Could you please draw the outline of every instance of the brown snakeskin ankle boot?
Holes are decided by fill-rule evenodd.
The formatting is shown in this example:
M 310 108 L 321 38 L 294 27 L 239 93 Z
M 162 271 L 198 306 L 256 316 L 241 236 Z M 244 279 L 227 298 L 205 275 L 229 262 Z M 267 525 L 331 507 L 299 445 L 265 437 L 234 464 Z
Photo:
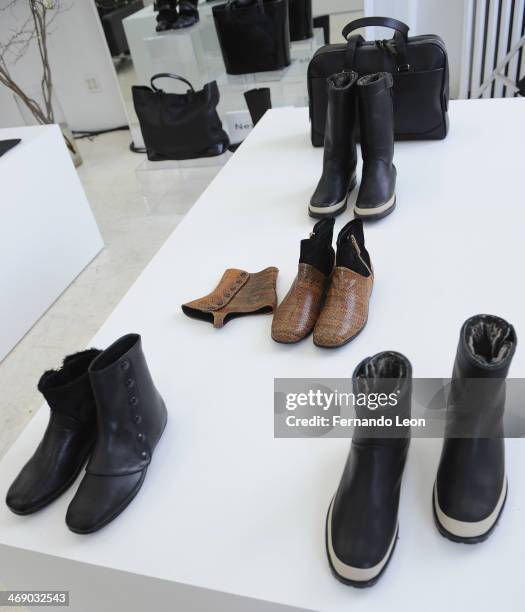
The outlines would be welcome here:
M 334 266 L 335 254 L 331 245 L 335 220 L 331 218 L 325 218 L 316 224 L 309 238 L 301 241 L 301 251 L 297 275 L 288 293 L 274 315 L 272 326 L 272 337 L 276 342 L 285 343 L 294 343 L 300 341 L 312 332 L 320 312 L 327 291 L 330 275 Z
M 213 292 L 206 296 L 182 305 L 183 312 L 190 317 L 212 322 L 215 328 L 221 328 L 232 318 L 248 314 L 265 313 L 273 312 L 277 304 L 276 283 L 278 268 L 270 267 L 260 272 L 252 274 L 238 269 L 230 269 L 226 270 L 220 282 Z
M 325 304 L 315 326 L 313 338 L 316 345 L 321 347 L 332 348 L 341 346 L 349 342 L 359 334 L 367 323 L 370 298 L 374 280 L 373 270 L 369 255 L 365 247 L 362 220 L 356 219 L 348 223 L 340 232 L 337 242 L 337 248 L 336 267 L 333 273 Z

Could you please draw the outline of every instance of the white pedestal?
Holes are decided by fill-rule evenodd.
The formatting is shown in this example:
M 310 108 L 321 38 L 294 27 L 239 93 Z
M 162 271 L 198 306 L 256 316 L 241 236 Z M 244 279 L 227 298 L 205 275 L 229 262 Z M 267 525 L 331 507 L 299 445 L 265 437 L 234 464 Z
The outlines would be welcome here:
M 141 188 L 146 206 L 149 213 L 165 214 L 176 214 L 183 217 L 195 203 L 231 156 L 229 151 L 220 156 L 178 161 L 173 160 L 157 162 L 152 162 L 146 159 L 136 168 L 136 176 Z
M 219 110 L 222 116 L 228 112 L 233 112 L 245 108 L 244 92 L 252 88 L 267 88 L 271 89 L 272 103 L 274 108 L 286 106 L 308 106 L 307 73 L 308 65 L 316 50 L 322 46 L 323 33 L 321 29 L 314 29 L 315 36 L 308 40 L 291 44 L 291 65 L 281 70 L 268 72 L 252 73 L 241 75 L 230 75 L 224 72 L 217 79 L 221 95 Z
M 217 78 L 224 70 L 219 44 L 211 12 L 201 10 L 201 18 L 195 25 L 188 28 L 156 33 L 156 14 L 151 5 L 123 19 L 123 23 L 139 85 L 148 85 L 153 74 L 165 72 L 178 74 L 188 79 L 196 89 L 202 88 L 204 84 Z M 170 86 L 166 85 L 166 91 L 171 91 Z M 180 91 L 180 87 L 174 90 Z
M 279 266 L 278 293 L 282 300 L 296 274 L 300 240 L 308 236 L 313 224 L 306 207 L 321 172 L 322 150 L 310 147 L 307 109 L 279 109 L 268 113 L 176 229 L 89 345 L 104 347 L 125 332 L 140 332 L 151 371 L 171 415 L 140 494 L 118 519 L 91 537 L 69 533 L 63 520 L 76 486 L 35 516 L 19 517 L 0 505 L 0 581 L 9 587 L 70 588 L 73 612 L 160 609 L 199 612 L 304 609 L 326 612 L 441 612 L 445 610 L 520 611 L 525 595 L 523 579 L 523 508 L 525 504 L 525 441 L 506 441 L 509 496 L 499 526 L 487 542 L 476 546 L 459 546 L 441 537 L 432 522 L 431 495 L 442 442 L 413 439 L 403 484 L 400 509 L 400 539 L 386 573 L 374 588 L 360 591 L 340 584 L 330 573 L 324 547 L 325 515 L 347 457 L 349 442 L 342 439 L 273 439 L 273 377 L 346 377 L 362 358 L 382 350 L 398 350 L 408 356 L 418 377 L 450 377 L 461 323 L 479 311 L 501 315 L 515 325 L 519 336 L 525 329 L 524 291 L 522 278 L 524 209 L 521 203 L 522 143 L 525 139 L 525 102 L 517 99 L 451 102 L 451 132 L 445 141 L 396 143 L 398 208 L 386 220 L 365 225 L 366 241 L 377 273 L 368 324 L 360 336 L 340 350 L 328 351 L 315 347 L 310 338 L 295 346 L 278 345 L 270 337 L 271 315 L 236 318 L 221 330 L 184 316 L 179 305 L 210 292 L 227 266 L 257 271 L 271 265 Z M 1 497 L 40 439 L 48 416 L 45 408 L 38 413 L 0 463 Z M 517 350 L 510 375 L 525 375 L 525 351 Z M 336 234 L 351 217 L 349 211 L 337 218 Z
M 278 71 L 240 75 L 230 75 L 226 74 L 212 13 L 212 2 L 199 5 L 200 21 L 190 28 L 159 33 L 155 32 L 156 16 L 152 6 L 148 6 L 123 20 L 125 30 L 139 84 L 149 86 L 151 77 L 159 73 L 173 73 L 186 77 L 198 90 L 211 80 L 217 80 L 220 92 L 220 102 L 218 110 L 226 129 L 233 123 L 246 125 L 246 117 L 236 113 L 247 110 L 243 92 L 255 87 L 270 87 L 273 107 L 292 106 L 304 106 L 308 104 L 307 80 L 308 65 L 316 50 L 324 44 L 322 29 L 315 29 L 313 39 L 291 43 L 291 65 Z M 182 92 L 185 86 L 176 80 L 164 79 L 161 87 L 168 92 Z M 143 140 L 138 133 L 139 127 L 134 115 L 130 120 L 136 146 L 142 146 Z M 230 128 L 229 132 L 233 142 L 239 142 L 239 134 Z M 242 136 L 250 130 L 241 130 Z M 235 112 L 234 119 L 228 116 Z
M 22 138 L 20 144 L 0 158 L 0 215 L 0 251 L 2 255 L 0 269 L 0 362 L 15 345 L 103 247 L 103 242 L 85 194 L 58 126 L 41 126 L 4 129 L 0 131 L 0 139 Z
M 291 43 L 291 59 L 300 59 L 302 62 L 309 63 L 315 53 L 320 47 L 324 46 L 324 33 L 322 28 L 314 28 L 314 34 L 312 38 L 301 41 L 296 41 Z
M 323 33 L 321 29 L 315 29 L 313 39 L 291 43 L 292 65 L 280 71 L 235 76 L 226 74 L 210 6 L 205 4 L 199 7 L 200 20 L 196 25 L 189 28 L 161 33 L 155 33 L 156 15 L 151 5 L 123 20 L 124 25 L 137 77 L 139 83 L 148 86 L 152 75 L 164 72 L 175 73 L 185 77 L 198 89 L 211 80 L 218 80 L 221 96 L 221 114 L 246 108 L 242 93 L 251 87 L 271 87 L 276 106 L 302 106 L 308 103 L 306 76 L 308 64 L 316 50 L 323 45 Z M 163 80 L 162 88 L 169 92 L 181 92 L 181 84 L 174 81 Z

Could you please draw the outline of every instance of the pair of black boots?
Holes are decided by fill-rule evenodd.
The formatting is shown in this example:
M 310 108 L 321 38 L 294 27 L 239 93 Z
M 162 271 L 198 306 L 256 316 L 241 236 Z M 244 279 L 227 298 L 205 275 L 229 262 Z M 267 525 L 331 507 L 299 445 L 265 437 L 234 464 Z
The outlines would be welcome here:
M 468 319 L 461 330 L 447 410 L 445 438 L 433 493 L 432 503 L 435 522 L 441 534 L 454 542 L 477 543 L 486 539 L 495 527 L 503 509 L 507 493 L 503 428 L 503 417 L 505 402 L 505 381 L 515 351 L 517 340 L 514 328 L 500 317 L 479 315 Z M 396 407 L 375 410 L 373 416 L 367 408 L 357 408 L 357 416 L 363 418 L 398 417 L 401 424 L 392 438 L 385 438 L 381 427 L 357 427 L 352 441 L 350 453 L 337 491 L 329 508 L 326 527 L 326 545 L 330 565 L 335 576 L 344 583 L 358 587 L 371 586 L 379 579 L 391 558 L 398 535 L 398 511 L 401 482 L 410 441 L 410 426 L 402 424 L 411 415 L 412 370 L 409 361 L 399 353 L 385 352 L 366 359 L 356 369 L 353 376 L 354 392 L 370 394 L 377 391 L 397 394 L 398 399 Z
M 159 32 L 175 29 L 180 29 L 190 27 L 199 21 L 198 0 L 158 0 L 156 6 L 158 10 L 156 31 Z
M 42 509 L 56 499 L 74 483 L 85 462 L 89 459 L 85 474 L 67 511 L 66 524 L 74 533 L 85 534 L 96 531 L 117 517 L 134 498 L 143 484 L 153 453 L 167 422 L 166 407 L 152 380 L 142 349 L 140 335 L 130 334 L 121 338 L 104 351 L 91 349 L 66 357 L 60 370 L 45 371 L 37 386 L 50 407 L 50 419 L 42 440 L 31 458 L 11 485 L 6 498 L 7 505 L 16 514 L 27 515 Z
M 309 204 L 309 214 L 313 217 L 335 216 L 346 210 L 349 195 L 356 185 L 357 150 L 356 139 L 357 115 L 359 115 L 361 149 L 363 160 L 363 169 L 361 183 L 354 211 L 355 218 L 378 219 L 392 213 L 396 203 L 395 189 L 397 172 L 393 163 L 394 149 L 393 80 L 391 73 L 382 72 L 360 77 L 353 70 L 336 74 L 328 78 L 328 105 L 325 132 L 323 173 Z

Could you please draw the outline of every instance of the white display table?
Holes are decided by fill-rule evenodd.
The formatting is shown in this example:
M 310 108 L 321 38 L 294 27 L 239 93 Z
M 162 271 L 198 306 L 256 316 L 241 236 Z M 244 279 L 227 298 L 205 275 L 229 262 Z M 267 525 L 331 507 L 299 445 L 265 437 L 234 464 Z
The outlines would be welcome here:
M 382 580 L 370 590 L 356 590 L 340 584 L 330 574 L 324 547 L 324 519 L 347 455 L 347 439 L 273 439 L 273 377 L 346 377 L 363 357 L 388 349 L 400 350 L 411 359 L 416 377 L 450 376 L 460 327 L 466 318 L 481 311 L 502 315 L 516 326 L 518 336 L 525 333 L 524 290 L 522 280 L 525 213 L 521 198 L 522 144 L 525 139 L 525 102 L 517 99 L 451 102 L 451 131 L 446 141 L 397 143 L 395 161 L 398 171 L 398 208 L 389 218 L 366 226 L 366 240 L 377 273 L 368 326 L 352 343 L 338 350 L 316 349 L 310 338 L 295 346 L 276 345 L 270 338 L 271 315 L 246 317 L 229 322 L 222 331 L 182 315 L 180 304 L 211 291 L 227 266 L 256 271 L 273 264 L 281 269 L 277 289 L 281 300 L 296 274 L 300 240 L 312 231 L 306 205 L 320 174 L 322 150 L 310 147 L 307 109 L 282 109 L 269 112 L 195 205 L 89 344 L 104 347 L 125 332 L 141 332 L 152 374 L 169 407 L 170 418 L 140 495 L 116 521 L 92 536 L 79 536 L 68 531 L 63 520 L 75 487 L 48 508 L 31 517 L 19 517 L 0 506 L 0 581 L 10 587 L 69 589 L 74 612 L 95 610 L 272 611 L 296 608 L 320 611 L 357 612 L 471 610 L 485 612 L 522 610 L 525 593 L 523 578 L 523 509 L 525 505 L 525 441 L 507 440 L 507 463 L 510 487 L 507 505 L 498 528 L 488 541 L 476 546 L 456 545 L 440 536 L 432 521 L 431 494 L 441 446 L 440 440 L 412 440 L 400 505 L 400 538 L 392 561 Z M 49 412 L 42 408 L 0 463 L 2 495 L 42 435 Z M 515 378 L 525 374 L 525 351 L 518 348 L 511 373 Z M 352 217 L 348 212 L 337 219 L 337 230 Z
M 46 126 L 0 129 L 0 140 L 20 138 L 22 142 L 0 158 L 0 214 L 0 251 L 3 255 L 0 270 L 0 362 L 14 346 L 102 248 L 103 243 L 95 220 L 59 128 L 54 126 Z

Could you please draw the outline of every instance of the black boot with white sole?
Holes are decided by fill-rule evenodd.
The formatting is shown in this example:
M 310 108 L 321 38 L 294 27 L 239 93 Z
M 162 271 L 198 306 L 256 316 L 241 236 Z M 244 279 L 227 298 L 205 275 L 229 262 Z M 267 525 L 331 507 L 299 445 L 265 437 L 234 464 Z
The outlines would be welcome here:
M 464 543 L 477 543 L 486 539 L 495 527 L 504 507 L 508 487 L 506 478 L 503 421 L 505 398 L 506 377 L 515 351 L 517 340 L 514 328 L 502 318 L 488 315 L 478 315 L 467 320 L 461 330 L 459 344 L 454 368 L 448 405 L 445 439 L 433 493 L 433 511 L 436 524 L 441 534 L 452 541 Z
M 327 79 L 328 95 L 328 105 L 325 131 L 323 173 L 309 204 L 309 215 L 318 219 L 327 216 L 337 216 L 346 209 L 348 196 L 356 184 L 357 151 L 355 137 L 356 115 L 357 106 L 355 91 L 355 84 L 358 78 L 357 72 L 347 71 L 333 75 Z
M 357 89 L 359 100 L 360 133 L 361 149 L 363 160 L 363 170 L 361 184 L 354 211 L 355 217 L 365 219 L 378 219 L 384 217 L 392 212 L 396 203 L 395 189 L 397 172 L 393 163 L 394 149 L 394 120 L 392 91 L 393 79 L 390 73 L 382 72 L 361 77 L 357 82 Z
M 410 427 L 403 425 L 396 427 L 386 427 L 378 424 L 355 428 L 350 451 L 338 489 L 329 508 L 326 526 L 326 546 L 330 566 L 336 578 L 346 584 L 357 587 L 369 587 L 376 583 L 386 568 L 392 556 L 398 535 L 398 512 L 401 482 L 410 441 Z M 378 408 L 356 407 L 357 418 L 390 418 L 409 419 L 411 412 L 412 372 L 410 363 L 403 355 L 393 352 L 384 352 L 362 361 L 354 373 L 354 394 L 391 393 L 397 398 L 394 405 Z

